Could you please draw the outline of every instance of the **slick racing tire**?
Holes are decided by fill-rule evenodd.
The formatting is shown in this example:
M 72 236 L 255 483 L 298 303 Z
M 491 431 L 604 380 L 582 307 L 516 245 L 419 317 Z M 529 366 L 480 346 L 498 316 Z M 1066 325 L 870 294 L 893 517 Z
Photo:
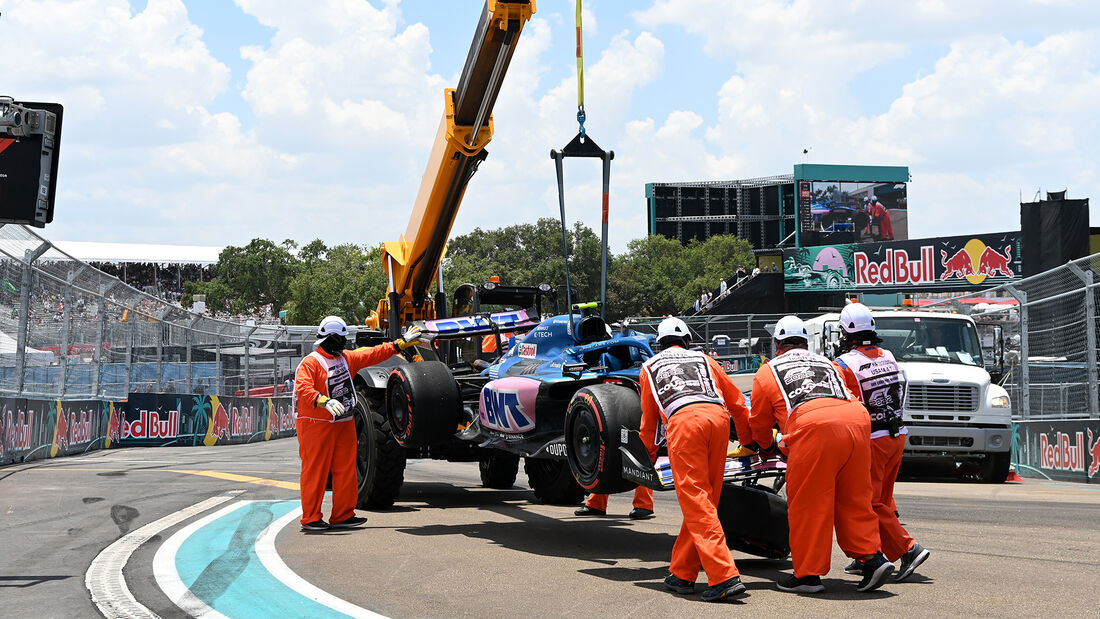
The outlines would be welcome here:
M 771 559 L 780 559 L 790 555 L 787 501 L 780 495 L 758 487 L 746 486 L 734 483 L 725 483 L 722 488 L 718 508 L 718 516 L 726 538 L 727 546 L 735 550 Z
M 536 501 L 544 504 L 565 505 L 576 505 L 582 501 L 586 493 L 576 482 L 566 462 L 560 459 L 538 458 L 524 458 L 524 470 L 528 478 L 529 484 L 533 491 Z
M 397 498 L 403 483 L 403 474 L 406 463 L 406 451 L 397 443 L 381 410 L 384 392 L 358 387 L 357 392 L 357 404 L 353 412 L 357 438 L 356 466 L 358 477 L 358 488 L 357 509 L 383 509 L 391 507 Z
M 565 435 L 569 467 L 577 481 L 587 492 L 609 494 L 633 489 L 638 485 L 622 478 L 622 459 L 619 447 L 623 428 L 638 431 L 641 414 L 639 395 L 631 389 L 623 386 L 603 384 L 583 388 L 574 395 L 568 406 L 565 422 Z
M 425 447 L 448 440 L 456 431 L 461 410 L 461 400 L 458 387 L 450 370 L 446 364 L 435 360 L 400 365 L 391 371 L 387 382 L 386 405 L 387 420 L 398 443 L 405 448 Z
M 519 456 L 493 450 L 484 450 L 479 456 L 479 468 L 482 486 L 486 488 L 497 489 L 509 489 L 513 487 L 517 478 L 519 462 Z

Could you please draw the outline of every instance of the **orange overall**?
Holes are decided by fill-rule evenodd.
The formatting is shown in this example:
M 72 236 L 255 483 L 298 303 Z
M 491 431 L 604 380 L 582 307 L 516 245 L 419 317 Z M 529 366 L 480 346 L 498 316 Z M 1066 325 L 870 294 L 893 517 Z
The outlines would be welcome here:
M 635 490 L 633 501 L 633 507 L 653 511 L 654 507 L 653 490 L 645 486 L 638 486 Z M 609 495 L 596 493 L 588 496 L 584 504 L 590 508 L 602 511 L 606 511 L 608 503 L 608 499 Z
M 897 515 L 893 495 L 894 486 L 900 467 L 907 436 L 903 426 L 901 433 L 893 437 L 887 432 L 871 432 L 871 461 L 872 507 L 878 518 L 878 524 L 883 554 L 892 562 L 896 561 L 914 545 L 915 541 L 901 524 Z M 848 388 L 858 399 L 862 400 L 863 392 L 858 379 L 850 366 L 838 361 L 835 363 Z M 883 350 L 877 346 L 860 346 L 857 351 L 872 359 L 883 357 Z
M 767 449 L 773 442 L 773 426 L 777 424 L 783 436 L 780 446 L 788 454 L 787 483 L 790 542 L 795 578 L 827 574 L 830 567 L 832 532 L 835 526 L 838 544 L 848 557 L 863 558 L 879 552 L 877 519 L 871 507 L 872 486 L 870 476 L 870 422 L 863 404 L 843 398 L 850 396 L 828 359 L 817 358 L 834 372 L 830 378 L 835 397 L 819 396 L 796 404 L 794 413 L 788 416 L 787 402 L 770 365 L 784 359 L 786 353 L 764 364 L 754 376 L 751 404 L 750 423 L 753 441 Z
M 345 403 L 347 414 L 336 421 L 325 407 L 316 405 L 321 396 L 330 396 L 330 377 L 340 365 L 335 358 L 319 348 L 305 357 L 298 367 L 295 380 L 295 396 L 297 408 L 297 431 L 302 469 L 300 479 L 300 489 L 303 513 L 300 523 L 305 524 L 323 519 L 321 509 L 328 477 L 331 472 L 333 488 L 331 522 L 342 522 L 355 515 L 358 485 L 355 459 L 357 446 L 355 426 L 349 403 L 354 403 L 354 393 L 333 396 Z M 378 346 L 343 352 L 350 380 L 363 368 L 382 362 L 396 353 L 394 344 L 387 343 Z
M 701 567 L 705 571 L 710 587 L 740 575 L 728 548 L 717 512 L 729 442 L 731 416 L 740 436 L 749 436 L 748 412 L 743 395 L 716 362 L 704 353 L 673 347 L 651 358 L 643 367 L 640 379 L 642 417 L 639 433 L 653 460 L 657 456 L 656 433 L 659 418 L 665 424 L 669 458 L 677 497 L 683 516 L 683 522 L 672 551 L 670 572 L 678 578 L 694 582 Z

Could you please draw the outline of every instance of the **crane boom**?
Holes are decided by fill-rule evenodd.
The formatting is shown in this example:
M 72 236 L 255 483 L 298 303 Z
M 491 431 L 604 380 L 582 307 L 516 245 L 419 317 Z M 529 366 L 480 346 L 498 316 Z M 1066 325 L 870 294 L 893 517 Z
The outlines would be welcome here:
M 385 243 L 383 247 L 383 266 L 389 278 L 389 291 L 367 322 L 374 328 L 387 328 L 393 335 L 406 322 L 434 318 L 446 308 L 437 306 L 443 295 L 434 303 L 429 294 L 433 280 L 442 294 L 441 264 L 448 238 L 467 186 L 478 166 L 487 156 L 486 146 L 492 138 L 494 129 L 492 111 L 518 39 L 526 23 L 535 12 L 535 0 L 487 0 L 457 86 L 444 91 L 444 112 L 410 218 L 406 231 L 400 241 Z

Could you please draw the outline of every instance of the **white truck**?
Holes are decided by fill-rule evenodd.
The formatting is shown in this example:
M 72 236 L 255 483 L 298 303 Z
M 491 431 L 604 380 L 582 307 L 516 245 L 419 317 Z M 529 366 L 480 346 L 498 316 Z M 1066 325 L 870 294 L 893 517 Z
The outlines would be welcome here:
M 975 322 L 967 315 L 915 310 L 872 310 L 882 347 L 891 351 L 905 373 L 908 382 L 904 419 L 909 431 L 903 461 L 908 464 L 929 463 L 977 463 L 980 477 L 986 482 L 1003 483 L 1009 473 L 1012 430 L 1010 400 L 1006 390 L 993 382 L 983 363 L 983 352 Z M 811 336 L 810 349 L 834 359 L 840 352 L 841 331 L 838 313 L 830 313 L 805 321 Z

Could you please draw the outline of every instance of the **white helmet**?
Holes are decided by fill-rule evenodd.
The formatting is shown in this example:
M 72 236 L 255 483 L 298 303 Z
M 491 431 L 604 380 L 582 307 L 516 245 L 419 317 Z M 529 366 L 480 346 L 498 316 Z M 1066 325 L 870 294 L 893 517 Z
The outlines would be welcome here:
M 843 308 L 840 314 L 840 324 L 843 331 L 849 334 L 867 331 L 876 331 L 875 323 L 870 309 L 865 305 L 861 303 L 852 303 Z
M 776 323 L 773 336 L 775 340 L 780 341 L 791 338 L 802 338 L 808 340 L 809 335 L 804 322 L 796 316 L 789 315 L 783 317 Z
M 681 319 L 674 317 L 668 317 L 661 322 L 658 327 L 657 337 L 658 341 L 670 336 L 680 337 L 689 340 L 691 336 L 687 326 Z
M 317 335 L 322 338 L 335 334 L 347 337 L 348 333 L 346 322 L 340 317 L 331 315 L 326 317 L 321 321 L 317 331 Z

